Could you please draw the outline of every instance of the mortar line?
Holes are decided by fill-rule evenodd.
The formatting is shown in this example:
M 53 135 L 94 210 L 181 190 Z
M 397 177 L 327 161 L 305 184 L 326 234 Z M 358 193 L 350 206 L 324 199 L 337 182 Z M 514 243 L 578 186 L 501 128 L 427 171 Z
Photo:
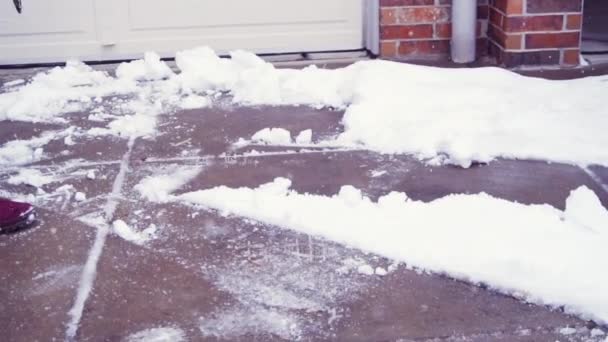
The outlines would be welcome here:
M 94 281 L 96 276 L 98 262 L 101 256 L 106 239 L 110 231 L 110 223 L 116 210 L 126 175 L 129 169 L 129 160 L 135 140 L 135 138 L 131 138 L 127 143 L 128 148 L 121 161 L 120 165 L 120 169 L 114 181 L 111 193 L 109 195 L 104 208 L 104 222 L 97 229 L 95 240 L 90 250 L 78 284 L 77 294 L 73 305 L 68 313 L 70 320 L 66 326 L 65 341 L 74 341 L 82 316 L 85 304 L 92 290 Z

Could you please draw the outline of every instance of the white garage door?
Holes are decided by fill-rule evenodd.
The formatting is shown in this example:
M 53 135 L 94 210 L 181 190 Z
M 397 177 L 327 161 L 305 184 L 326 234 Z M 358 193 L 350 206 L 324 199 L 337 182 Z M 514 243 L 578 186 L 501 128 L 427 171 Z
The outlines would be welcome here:
M 239 48 L 264 53 L 349 50 L 363 48 L 363 0 L 23 0 L 23 14 L 16 14 L 11 0 L 0 0 L 0 64 L 10 64 L 63 61 L 70 57 L 85 60 L 107 60 L 139 57 L 144 51 L 153 50 L 166 57 L 173 56 L 176 51 L 207 44 L 220 53 Z

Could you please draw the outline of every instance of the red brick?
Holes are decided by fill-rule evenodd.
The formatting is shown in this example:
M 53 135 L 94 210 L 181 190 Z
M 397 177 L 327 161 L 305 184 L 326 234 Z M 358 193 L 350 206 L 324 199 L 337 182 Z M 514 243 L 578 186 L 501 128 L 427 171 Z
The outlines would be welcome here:
M 450 23 L 439 23 L 435 24 L 435 37 L 438 38 L 451 38 L 452 34 L 452 24 Z
M 399 55 L 433 55 L 444 54 L 449 52 L 449 40 L 419 40 L 417 41 L 404 41 L 400 42 L 399 47 Z
M 497 44 L 506 50 L 520 50 L 523 48 L 522 43 L 522 34 L 506 34 L 501 30 L 493 25 L 489 25 L 488 30 L 488 37 Z
M 480 19 L 488 19 L 489 15 L 489 6 L 485 5 L 479 5 L 477 9 L 477 18 Z
M 381 39 L 410 39 L 433 38 L 433 24 L 426 24 L 424 25 L 407 25 L 389 26 L 385 26 L 380 28 L 380 35 Z
M 434 5 L 434 0 L 381 0 L 380 2 L 380 6 L 383 7 L 387 7 L 408 6 Z
M 560 33 L 532 33 L 526 34 L 525 39 L 525 45 L 526 49 L 535 49 L 558 48 L 566 48 L 570 47 L 577 48 L 579 47 L 580 36 L 580 32 L 564 32 Z
M 504 16 L 498 11 L 493 8 L 490 10 L 489 17 L 489 21 L 494 25 L 501 28 L 503 27 Z
M 506 17 L 504 19 L 502 28 L 506 32 L 518 32 L 541 31 L 561 31 L 563 27 L 563 22 L 564 18 L 563 15 L 547 15 L 545 16 L 528 16 Z
M 571 12 L 582 12 L 582 0 L 527 0 L 527 13 L 548 13 Z M 591 1 L 606 1 L 604 0 L 588 0 Z
M 397 11 L 399 11 L 395 8 L 382 8 L 380 14 L 380 25 L 393 25 L 397 23 Z
M 567 15 L 566 25 L 566 29 L 571 30 L 580 30 L 582 25 L 582 15 L 580 14 L 575 14 L 573 15 Z
M 496 8 L 505 14 L 510 15 L 515 15 L 522 14 L 523 12 L 523 0 L 494 0 L 494 7 Z
M 575 66 L 580 64 L 580 50 L 576 49 L 571 49 L 573 50 L 564 50 L 563 53 L 562 64 L 567 65 L 571 65 Z
M 398 24 L 411 24 L 428 23 L 445 22 L 449 21 L 451 12 L 449 7 L 429 6 L 425 7 L 404 7 L 399 9 L 396 14 L 396 20 Z
M 391 41 L 382 41 L 380 45 L 380 55 L 383 57 L 395 57 L 397 54 L 397 42 Z

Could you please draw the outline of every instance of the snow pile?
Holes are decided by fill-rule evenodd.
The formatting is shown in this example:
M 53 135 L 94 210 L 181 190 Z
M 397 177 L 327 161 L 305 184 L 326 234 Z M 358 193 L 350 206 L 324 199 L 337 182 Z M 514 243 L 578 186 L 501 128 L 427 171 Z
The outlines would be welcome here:
M 37 74 L 28 84 L 5 93 L 0 94 L 0 120 L 10 120 L 40 122 L 57 120 L 58 115 L 83 109 L 91 103 L 93 97 L 99 97 L 117 93 L 127 93 L 135 90 L 135 85 L 128 82 L 118 82 L 103 72 L 94 70 L 85 64 L 75 61 L 69 61 L 65 67 L 56 67 L 47 72 Z
M 126 338 L 126 342 L 182 342 L 186 340 L 184 331 L 178 328 L 170 327 L 162 327 L 158 328 L 147 329 L 130 335 Z
M 153 52 L 146 52 L 143 60 L 137 60 L 127 63 L 120 64 L 116 70 L 116 76 L 121 79 L 126 79 L 136 81 L 147 81 L 160 80 L 172 76 L 174 73 L 165 63 L 160 60 L 160 56 Z
M 202 47 L 177 53 L 176 62 L 180 72 L 176 74 L 154 53 L 147 53 L 145 59 L 118 66 L 116 78 L 77 62 L 69 62 L 66 67 L 37 75 L 28 83 L 0 95 L 0 120 L 44 121 L 60 119 L 58 115 L 87 107 L 104 96 L 116 94 L 133 94 L 146 105 L 166 111 L 171 108 L 199 108 L 209 105 L 206 96 L 215 93 L 231 93 L 234 103 L 250 105 L 305 105 L 347 109 L 342 123 L 346 129 L 335 142 L 347 146 L 356 145 L 383 153 L 409 153 L 425 160 L 443 156 L 442 160 L 467 167 L 474 161 L 486 162 L 498 157 L 522 159 L 539 159 L 585 165 L 595 163 L 608 166 L 608 136 L 604 133 L 608 124 L 608 116 L 602 101 L 608 89 L 608 77 L 596 77 L 567 81 L 551 81 L 525 77 L 497 68 L 461 69 L 443 69 L 383 61 L 363 61 L 340 69 L 328 70 L 313 66 L 302 69 L 278 69 L 253 54 L 242 51 L 233 52 L 230 59 L 218 57 L 210 48 Z M 126 114 L 135 115 L 125 122 L 117 122 L 114 126 L 127 126 L 144 115 L 155 116 L 161 113 L 156 109 L 150 114 L 144 107 Z M 107 134 L 126 134 L 121 128 L 109 127 Z M 154 122 L 150 119 L 145 125 L 143 134 L 149 135 Z M 126 135 L 133 136 L 133 128 L 127 128 Z
M 566 307 L 567 311 L 608 323 L 608 298 L 605 294 L 605 285 L 608 281 L 608 274 L 602 270 L 608 269 L 608 228 L 605 224 L 608 213 L 591 191 L 583 187 L 573 192 L 567 201 L 569 207 L 563 212 L 547 205 L 525 205 L 495 198 L 485 194 L 471 195 L 452 195 L 427 203 L 410 200 L 405 193 L 393 192 L 373 202 L 352 186 L 344 186 L 338 194 L 332 197 L 296 193 L 290 190 L 291 181 L 278 177 L 274 182 L 262 185 L 255 189 L 246 188 L 232 189 L 224 186 L 180 195 L 177 200 L 209 207 L 224 213 L 231 213 L 325 238 L 428 270 L 445 274 L 475 283 L 485 283 L 502 292 L 511 294 L 534 303 Z M 588 219 L 581 221 L 581 211 Z

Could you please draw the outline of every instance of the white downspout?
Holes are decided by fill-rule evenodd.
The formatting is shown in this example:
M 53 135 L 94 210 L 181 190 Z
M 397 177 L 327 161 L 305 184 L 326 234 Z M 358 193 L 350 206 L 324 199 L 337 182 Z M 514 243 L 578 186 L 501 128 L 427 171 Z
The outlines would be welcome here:
M 476 57 L 476 38 L 477 16 L 477 0 L 454 0 L 452 3 L 452 27 L 451 56 L 453 61 L 457 63 L 467 63 L 475 61 Z

